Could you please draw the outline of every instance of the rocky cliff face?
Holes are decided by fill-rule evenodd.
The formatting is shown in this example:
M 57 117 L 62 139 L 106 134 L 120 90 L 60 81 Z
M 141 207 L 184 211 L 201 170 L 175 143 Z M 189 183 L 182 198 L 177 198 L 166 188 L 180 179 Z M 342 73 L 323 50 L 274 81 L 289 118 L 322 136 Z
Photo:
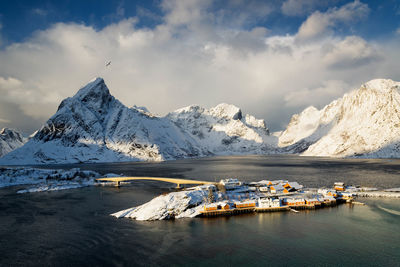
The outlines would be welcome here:
M 23 137 L 21 133 L 15 130 L 7 128 L 4 128 L 0 130 L 0 157 L 1 157 L 10 152 L 20 147 L 26 142 L 26 138 Z
M 303 152 L 305 156 L 322 156 L 345 157 L 353 156 L 362 157 L 400 157 L 400 83 L 391 80 L 377 79 L 364 84 L 358 89 L 329 104 L 319 111 L 313 107 L 309 107 L 299 114 L 294 115 L 286 130 L 279 136 L 279 146 L 285 148 L 289 151 L 297 153 Z
M 158 117 L 149 113 L 147 109 L 136 107 L 129 108 L 125 106 L 111 95 L 103 79 L 97 78 L 78 91 L 76 95 L 62 101 L 57 111 L 24 146 L 1 159 L 0 163 L 15 164 L 93 162 L 137 161 L 144 160 L 158 161 L 181 158 L 214 155 L 225 155 L 247 153 L 271 153 L 275 152 L 270 143 L 276 142 L 275 137 L 270 137 L 264 122 L 248 115 L 243 118 L 240 109 L 232 105 L 222 104 L 209 110 L 196 106 L 192 106 L 172 112 L 165 117 Z

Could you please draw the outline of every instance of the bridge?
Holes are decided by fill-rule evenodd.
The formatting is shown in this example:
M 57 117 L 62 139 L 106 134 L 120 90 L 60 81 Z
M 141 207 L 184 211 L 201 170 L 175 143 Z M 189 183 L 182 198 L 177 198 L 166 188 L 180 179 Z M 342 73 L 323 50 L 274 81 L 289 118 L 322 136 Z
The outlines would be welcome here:
M 199 185 L 210 184 L 215 184 L 215 182 L 205 181 L 193 180 L 185 179 L 173 178 L 153 177 L 111 177 L 109 178 L 99 178 L 95 180 L 100 181 L 108 181 L 117 183 L 118 187 L 120 184 L 120 182 L 136 180 L 149 180 L 166 182 L 175 184 L 178 186 L 175 188 L 181 188 L 181 186 L 179 185 L 186 184 L 195 184 Z

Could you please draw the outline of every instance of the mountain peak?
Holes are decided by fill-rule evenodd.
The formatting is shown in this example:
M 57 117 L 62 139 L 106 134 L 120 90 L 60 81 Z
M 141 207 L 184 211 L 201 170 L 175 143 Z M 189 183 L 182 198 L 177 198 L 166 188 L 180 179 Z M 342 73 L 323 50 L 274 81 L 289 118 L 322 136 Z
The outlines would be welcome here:
M 221 103 L 215 107 L 210 109 L 210 112 L 216 116 L 222 118 L 222 117 L 230 119 L 239 120 L 243 119 L 242 118 L 242 114 L 241 109 L 233 105 L 224 103 Z
M 26 142 L 26 139 L 23 137 L 21 133 L 13 129 L 8 128 L 4 128 L 0 130 L 0 157 L 21 146 Z
M 114 98 L 110 93 L 108 88 L 104 81 L 104 78 L 98 77 L 93 79 L 86 85 L 80 88 L 76 94 L 73 97 L 65 99 L 59 104 L 58 110 L 62 109 L 65 105 L 71 101 L 78 101 L 82 103 L 90 109 L 98 111 L 108 106 L 108 105 Z
M 106 84 L 105 83 L 103 78 L 99 77 L 92 79 L 89 83 L 80 89 L 74 97 L 80 98 L 82 100 L 86 97 L 91 96 L 91 97 L 95 96 L 99 96 L 110 95 L 109 90 Z
M 5 139 L 5 137 L 13 139 L 15 138 L 22 139 L 22 134 L 17 131 L 13 129 L 8 128 L 4 128 L 0 130 L 0 136 L 4 137 Z
M 397 82 L 390 79 L 373 79 L 362 85 L 362 89 L 372 90 L 385 93 L 388 92 L 389 92 L 393 89 L 396 88 L 396 89 L 400 87 L 400 82 Z

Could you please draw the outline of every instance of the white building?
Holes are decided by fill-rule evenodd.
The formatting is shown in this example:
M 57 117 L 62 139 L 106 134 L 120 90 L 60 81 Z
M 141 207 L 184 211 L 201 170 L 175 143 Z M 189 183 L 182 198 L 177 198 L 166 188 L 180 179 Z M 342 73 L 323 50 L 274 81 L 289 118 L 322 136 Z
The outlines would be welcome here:
M 269 192 L 269 187 L 265 186 L 261 186 L 263 187 L 259 187 L 259 191 L 262 192 Z
M 233 189 L 237 187 L 242 185 L 242 183 L 237 179 L 231 178 L 227 178 L 229 179 L 224 179 L 220 180 L 220 184 L 224 185 L 226 189 Z
M 282 205 L 282 201 L 280 199 L 264 198 L 259 198 L 258 201 L 258 207 L 261 208 L 281 207 Z

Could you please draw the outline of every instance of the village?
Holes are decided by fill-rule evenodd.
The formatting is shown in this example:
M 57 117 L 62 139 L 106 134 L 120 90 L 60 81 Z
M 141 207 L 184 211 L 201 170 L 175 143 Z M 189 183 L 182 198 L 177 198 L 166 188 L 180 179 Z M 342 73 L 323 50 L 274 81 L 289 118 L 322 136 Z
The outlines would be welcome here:
M 300 210 L 313 209 L 333 206 L 343 203 L 352 203 L 356 192 L 362 190 L 353 186 L 347 186 L 342 182 L 336 182 L 332 188 L 308 189 L 296 182 L 290 182 L 286 180 L 277 180 L 271 181 L 263 180 L 258 182 L 244 183 L 236 179 L 231 178 L 222 180 L 216 184 L 204 185 L 187 189 L 192 190 L 205 189 L 209 191 L 208 197 L 204 199 L 204 204 L 198 216 L 201 217 L 208 217 L 234 215 L 243 213 L 262 212 L 290 211 L 297 212 Z M 356 201 L 355 204 L 363 204 Z
M 109 177 L 96 179 L 100 182 L 111 182 L 118 186 L 122 183 L 128 183 L 138 180 L 146 180 L 173 183 L 177 185 L 172 192 L 166 192 L 141 205 L 116 212 L 110 215 L 119 218 L 130 218 L 138 220 L 163 220 L 184 218 L 228 216 L 248 213 L 269 212 L 280 212 L 287 211 L 297 213 L 303 210 L 313 210 L 327 207 L 331 207 L 346 203 L 353 205 L 366 205 L 355 200 L 356 197 L 381 197 L 400 198 L 400 189 L 396 188 L 381 190 L 377 188 L 347 185 L 342 182 L 336 182 L 330 187 L 314 188 L 306 187 L 295 181 L 281 180 L 263 180 L 256 182 L 243 182 L 235 178 L 222 179 L 218 182 L 196 180 L 191 179 L 154 177 Z M 181 187 L 186 184 L 198 184 L 192 187 Z

